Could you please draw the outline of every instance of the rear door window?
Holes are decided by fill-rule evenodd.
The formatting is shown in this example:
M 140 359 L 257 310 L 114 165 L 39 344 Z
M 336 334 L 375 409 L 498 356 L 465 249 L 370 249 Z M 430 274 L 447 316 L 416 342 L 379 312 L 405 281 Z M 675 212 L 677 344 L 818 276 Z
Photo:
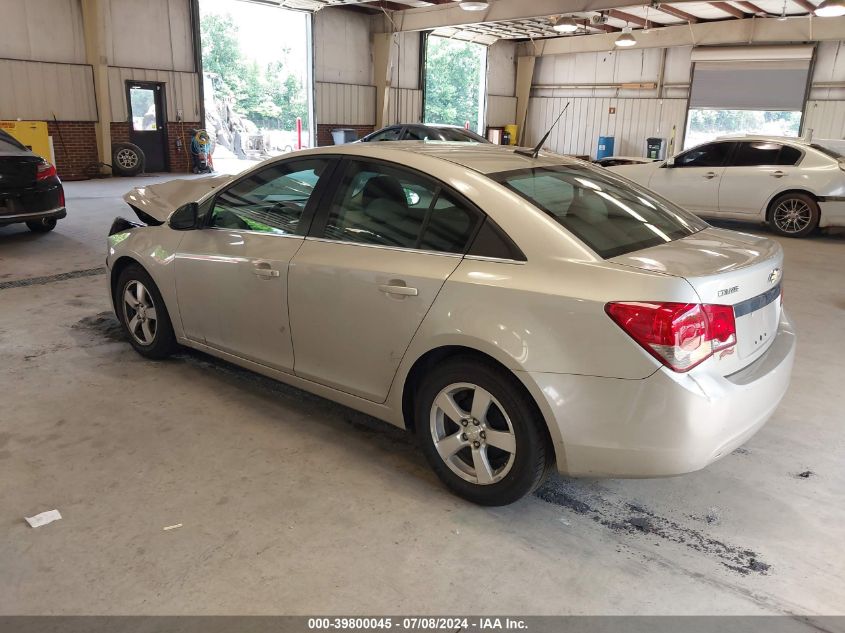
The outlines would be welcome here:
M 402 129 L 401 127 L 391 127 L 374 134 L 368 138 L 368 142 L 391 141 L 399 140 Z
M 553 218 L 604 259 L 686 237 L 706 228 L 707 224 L 692 214 L 681 209 L 645 190 L 617 178 L 610 172 L 577 166 L 563 165 L 490 174 L 490 177 L 530 202 Z
M 464 253 L 481 219 L 480 214 L 457 199 L 434 181 L 414 172 L 393 166 L 362 161 L 349 161 L 340 185 L 335 194 L 323 234 L 326 239 L 373 245 L 454 253 Z

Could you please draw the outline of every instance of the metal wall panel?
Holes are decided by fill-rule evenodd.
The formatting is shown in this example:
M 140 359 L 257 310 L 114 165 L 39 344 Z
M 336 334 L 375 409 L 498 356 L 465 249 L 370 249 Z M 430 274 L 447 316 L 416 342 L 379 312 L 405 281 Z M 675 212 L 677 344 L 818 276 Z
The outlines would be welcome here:
M 416 123 L 422 121 L 422 91 L 409 89 L 391 88 L 388 106 L 388 115 L 385 124 L 389 125 L 401 123 Z
M 12 87 L 0 90 L 0 119 L 53 120 L 54 115 L 58 120 L 75 121 L 97 121 L 97 110 L 94 96 L 93 73 L 90 66 L 78 64 L 63 64 L 9 60 L 0 59 L 0 86 Z
M 104 12 L 107 25 L 106 34 L 106 47 L 109 65 L 121 67 L 149 68 L 185 72 L 195 72 L 192 45 L 192 33 L 189 0 L 145 0 L 141 2 L 134 0 L 108 0 L 104 5 Z
M 486 125 L 494 127 L 501 127 L 505 125 L 514 123 L 516 119 L 516 97 L 511 97 L 492 95 L 488 95 L 487 102 Z
M 328 9 L 315 13 L 313 19 L 313 35 L 315 62 L 315 70 L 314 77 L 316 82 L 339 83 L 366 85 L 373 83 L 373 75 L 370 38 L 370 18 L 366 15 Z
M 1 0 L 0 8 L 0 58 L 84 64 L 86 62 L 84 34 L 81 9 L 79 0 Z
M 614 154 L 640 156 L 645 154 L 645 138 L 653 136 L 670 139 L 673 125 L 676 133 L 675 148 L 679 149 L 685 119 L 687 102 L 683 99 L 580 98 L 555 98 L 535 97 L 530 99 L 526 124 L 526 145 L 532 145 L 540 139 L 566 104 L 570 102 L 569 107 L 546 143 L 546 147 L 552 151 L 564 154 L 596 156 L 598 136 L 615 136 Z M 610 113 L 611 108 L 615 108 L 615 114 Z
M 316 82 L 315 86 L 316 96 L 315 104 L 316 112 L 316 123 L 321 124 L 375 125 L 376 90 L 374 86 L 339 83 Z
M 845 138 L 845 101 L 808 101 L 806 106 L 803 127 L 804 132 L 813 129 L 813 138 L 822 138 L 841 139 Z
M 183 111 L 183 121 L 198 122 L 200 116 L 198 78 L 196 73 L 116 67 L 109 67 L 109 82 L 111 114 L 111 120 L 117 122 L 128 120 L 128 110 L 126 102 L 126 81 L 140 81 L 163 82 L 165 86 L 167 120 L 171 122 L 177 122 L 178 109 Z

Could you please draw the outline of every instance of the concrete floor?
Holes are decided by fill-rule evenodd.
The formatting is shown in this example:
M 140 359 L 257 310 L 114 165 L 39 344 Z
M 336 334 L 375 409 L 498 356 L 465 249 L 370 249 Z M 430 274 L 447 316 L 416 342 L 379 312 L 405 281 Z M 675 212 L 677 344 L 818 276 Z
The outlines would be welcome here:
M 507 508 L 483 509 L 458 500 L 442 488 L 404 433 L 334 404 L 191 352 L 167 362 L 144 361 L 123 340 L 110 312 L 102 274 L 0 289 L 0 614 L 389 614 L 394 613 L 495 614 L 845 614 L 845 443 L 843 430 L 845 355 L 845 239 L 842 234 L 786 241 L 786 306 L 801 335 L 792 387 L 772 420 L 748 445 L 702 472 L 674 479 L 626 481 L 552 480 L 539 494 Z M 105 234 L 114 215 L 128 213 L 117 195 L 145 179 L 67 184 L 69 215 L 52 234 L 37 236 L 17 226 L 0 228 L 0 282 L 102 267 Z M 62 521 L 32 530 L 22 518 L 54 507 L 62 511 Z

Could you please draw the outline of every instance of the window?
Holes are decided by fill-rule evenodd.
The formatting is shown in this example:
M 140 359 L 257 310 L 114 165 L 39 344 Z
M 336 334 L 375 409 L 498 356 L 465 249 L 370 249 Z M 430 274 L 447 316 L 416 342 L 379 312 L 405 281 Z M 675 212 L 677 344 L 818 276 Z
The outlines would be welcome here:
M 428 140 L 430 136 L 427 128 L 415 127 L 407 127 L 403 138 L 406 140 Z
M 518 170 L 493 174 L 489 176 L 524 198 L 552 217 L 602 257 L 607 258 L 676 240 L 694 234 L 708 226 L 702 220 L 641 188 L 616 178 L 612 173 L 576 166 L 560 166 Z
M 222 192 L 216 197 L 209 225 L 216 228 L 245 230 L 284 235 L 296 233 L 300 219 L 321 175 L 328 164 L 327 159 L 307 159 L 273 165 L 239 182 Z
M 400 139 L 401 127 L 391 127 L 373 134 L 367 140 L 371 142 L 386 141 L 395 141 Z
M 677 156 L 674 161 L 674 167 L 719 167 L 724 165 L 726 160 L 735 144 L 731 142 L 721 142 L 702 145 L 687 151 Z
M 437 131 L 441 139 L 445 141 L 470 142 L 487 143 L 487 140 L 474 132 L 460 128 L 439 128 Z
M 348 166 L 341 185 L 336 194 L 324 234 L 326 238 L 359 243 L 457 253 L 463 253 L 480 219 L 480 215 L 460 202 L 434 182 L 414 173 L 384 165 L 353 161 Z
M 9 151 L 16 152 L 21 150 L 25 151 L 28 149 L 9 134 L 2 130 L 0 130 L 0 151 Z
M 734 157 L 730 162 L 730 166 L 763 166 L 786 165 L 794 165 L 801 158 L 801 152 L 795 148 L 768 141 L 741 142 Z

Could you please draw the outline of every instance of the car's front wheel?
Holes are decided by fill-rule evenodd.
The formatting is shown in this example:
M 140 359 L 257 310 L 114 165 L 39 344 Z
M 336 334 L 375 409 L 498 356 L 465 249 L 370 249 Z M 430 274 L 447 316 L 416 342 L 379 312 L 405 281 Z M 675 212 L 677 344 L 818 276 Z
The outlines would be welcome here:
M 820 217 L 820 211 L 819 206 L 815 199 L 804 193 L 795 192 L 784 194 L 772 202 L 769 218 L 771 228 L 780 236 L 801 238 L 809 235 L 818 225 Z
M 140 265 L 131 264 L 120 273 L 116 287 L 115 305 L 118 316 L 134 348 L 143 356 L 154 359 L 162 359 L 174 352 L 177 346 L 169 315 L 159 290 L 150 276 Z
M 438 476 L 456 494 L 476 503 L 493 506 L 509 504 L 532 492 L 541 484 L 553 459 L 543 427 L 544 423 L 529 396 L 509 373 L 494 365 L 471 358 L 456 358 L 438 366 L 422 379 L 415 402 L 415 427 L 424 453 Z

